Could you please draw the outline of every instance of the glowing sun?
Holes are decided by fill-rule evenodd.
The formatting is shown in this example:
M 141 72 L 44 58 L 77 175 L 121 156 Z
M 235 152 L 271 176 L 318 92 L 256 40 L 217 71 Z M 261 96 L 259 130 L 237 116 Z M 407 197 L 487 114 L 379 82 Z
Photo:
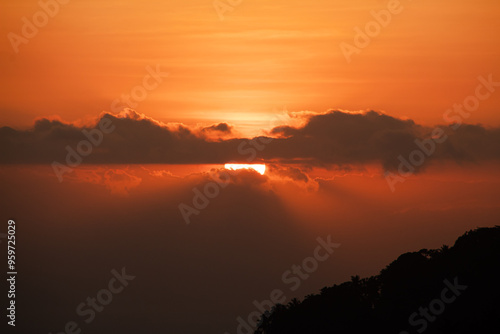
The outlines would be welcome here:
M 232 170 L 247 169 L 251 169 L 257 171 L 259 174 L 264 175 L 266 169 L 266 165 L 264 164 L 225 164 L 224 167 L 225 169 Z

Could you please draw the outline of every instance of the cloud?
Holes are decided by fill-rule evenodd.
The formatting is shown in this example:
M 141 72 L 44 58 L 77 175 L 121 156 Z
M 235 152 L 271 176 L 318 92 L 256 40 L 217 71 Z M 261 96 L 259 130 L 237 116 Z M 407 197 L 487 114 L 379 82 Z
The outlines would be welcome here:
M 20 131 L 7 127 L 0 128 L 0 163 L 50 163 L 57 161 L 64 164 L 70 155 L 70 160 L 76 160 L 74 156 L 76 151 L 80 155 L 83 163 L 199 163 L 203 162 L 212 163 L 223 161 L 230 158 L 229 152 L 237 152 L 235 144 L 230 142 L 218 143 L 210 142 L 198 136 L 195 131 L 181 124 L 164 124 L 131 110 L 115 115 L 108 113 L 103 113 L 93 127 L 75 127 L 74 125 L 55 120 L 39 119 L 31 130 Z M 108 133 L 104 133 L 98 124 L 107 120 Z
M 134 174 L 137 174 L 128 168 L 101 167 L 97 168 L 80 168 L 68 175 L 68 179 L 74 182 L 81 183 L 86 183 L 104 186 L 112 194 L 125 196 L 129 194 L 130 190 L 139 186 L 142 182 L 142 178 Z
M 55 160 L 65 165 L 71 152 L 81 152 L 81 162 L 86 164 L 119 163 L 142 163 L 190 164 L 205 163 L 222 164 L 231 161 L 254 162 L 260 161 L 314 165 L 348 166 L 378 163 L 387 169 L 395 169 L 400 162 L 399 157 L 407 159 L 415 150 L 432 151 L 425 159 L 431 160 L 475 161 L 500 159 L 500 129 L 475 125 L 463 124 L 458 127 L 450 124 L 433 127 L 419 125 L 411 120 L 404 120 L 374 111 L 361 112 L 332 111 L 322 114 L 303 113 L 293 116 L 305 119 L 302 126 L 279 125 L 272 129 L 269 136 L 250 139 L 221 137 L 233 134 L 233 127 L 225 122 L 202 128 L 190 128 L 181 124 L 165 124 L 130 109 L 118 114 L 103 113 L 93 126 L 82 127 L 56 120 L 38 119 L 32 129 L 21 131 L 6 127 L 0 128 L 0 163 L 51 163 Z M 111 131 L 100 136 L 100 122 L 106 122 Z M 302 178 L 306 176 L 289 169 L 288 174 L 296 178 Z M 436 138 L 436 129 L 440 129 L 440 137 Z
M 269 171 L 279 176 L 284 178 L 288 178 L 295 181 L 309 182 L 310 180 L 309 176 L 300 169 L 296 167 L 281 167 L 273 164 L 269 166 L 268 165 Z
M 371 163 L 380 163 L 384 168 L 395 169 L 400 162 L 399 157 L 407 159 L 416 150 L 424 151 L 427 160 L 475 161 L 487 159 L 500 159 L 500 129 L 488 129 L 480 125 L 471 125 L 463 124 L 457 128 L 453 125 L 442 125 L 434 127 L 417 125 L 413 120 L 403 120 L 373 111 L 362 113 L 352 113 L 341 111 L 331 111 L 325 114 L 310 116 L 307 123 L 302 127 L 278 126 L 270 132 L 277 137 L 262 154 L 264 159 L 272 159 L 299 160 L 312 164 L 353 165 Z M 440 137 L 433 137 L 436 133 L 440 133 Z M 429 154 L 421 148 L 423 144 Z
M 228 134 L 232 132 L 232 126 L 231 126 L 226 123 L 218 123 L 220 124 L 212 125 L 213 126 L 203 128 L 202 132 L 210 132 L 214 131 L 217 132 L 226 133 Z
M 204 127 L 199 130 L 199 136 L 208 140 L 214 140 L 219 141 L 223 139 L 227 139 L 235 136 L 233 131 L 234 127 L 226 123 L 218 123 L 220 124 L 215 124 L 208 127 Z
M 386 258 L 407 249 L 420 249 L 423 242 L 433 248 L 453 241 L 456 236 L 477 225 L 492 226 L 499 223 L 498 192 L 500 181 L 496 170 L 479 167 L 454 174 L 448 171 L 407 181 L 396 197 L 390 194 L 384 179 L 352 175 L 321 181 L 319 192 L 308 192 L 294 185 L 301 182 L 291 181 L 283 185 L 271 175 L 262 176 L 252 171 L 242 171 L 197 215 L 193 215 L 190 226 L 185 224 L 177 206 L 181 203 L 193 205 L 194 187 L 201 191 L 214 179 L 207 172 L 182 178 L 154 175 L 156 170 L 162 171 L 166 166 L 134 166 L 122 170 L 143 180 L 125 196 L 117 193 L 110 196 L 103 177 L 109 169 L 115 174 L 117 167 L 85 166 L 74 170 L 76 175 L 82 169 L 88 170 L 88 182 L 72 181 L 56 183 L 51 167 L 47 166 L 3 166 L 0 170 L 0 182 L 5 190 L 0 206 L 5 222 L 12 217 L 24 228 L 23 241 L 31 255 L 23 260 L 23 293 L 18 297 L 26 307 L 25 314 L 41 317 L 39 322 L 25 322 L 31 329 L 48 333 L 74 319 L 76 305 L 98 292 L 111 269 L 126 266 L 127 272 L 138 277 L 125 292 L 128 297 L 114 301 L 109 308 L 111 319 L 123 319 L 102 329 L 90 330 L 94 333 L 110 333 L 109 328 L 125 323 L 124 328 L 137 328 L 152 332 L 166 323 L 162 317 L 150 317 L 151 308 L 162 314 L 178 314 L 168 325 L 180 332 L 190 323 L 189 333 L 234 333 L 238 318 L 256 310 L 252 302 L 266 300 L 275 288 L 284 291 L 288 301 L 295 297 L 299 298 L 333 282 L 341 282 L 356 274 L 376 272 L 386 264 Z M 293 292 L 282 281 L 283 272 L 312 254 L 317 236 L 329 236 L 344 247 L 301 285 L 300 290 Z M 428 211 L 428 205 L 454 208 L 446 211 Z M 480 207 L 471 202 L 464 207 L 465 202 L 474 199 Z M 189 320 L 194 317 L 201 320 L 195 323 Z M 406 207 L 411 210 L 393 213 Z M 86 267 L 90 263 L 93 271 Z

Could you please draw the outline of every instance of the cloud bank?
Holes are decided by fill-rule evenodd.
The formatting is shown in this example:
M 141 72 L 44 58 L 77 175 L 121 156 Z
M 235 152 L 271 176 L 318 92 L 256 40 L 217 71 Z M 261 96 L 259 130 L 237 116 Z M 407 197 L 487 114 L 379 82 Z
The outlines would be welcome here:
M 118 114 L 103 113 L 93 126 L 79 126 L 58 120 L 38 119 L 30 130 L 18 130 L 8 127 L 0 127 L 0 163 L 6 164 L 21 163 L 52 163 L 56 161 L 64 165 L 68 158 L 68 154 L 81 153 L 81 163 L 92 164 L 107 164 L 130 163 L 145 164 L 154 163 L 177 164 L 222 164 L 231 161 L 251 162 L 264 161 L 278 163 L 299 163 L 311 165 L 329 165 L 346 166 L 360 164 L 377 163 L 389 170 L 395 169 L 400 163 L 399 156 L 408 157 L 414 150 L 421 150 L 427 154 L 429 160 L 478 161 L 500 159 L 500 129 L 468 124 L 449 124 L 432 127 L 420 125 L 411 120 L 404 120 L 374 111 L 359 113 L 333 110 L 323 114 L 304 114 L 304 126 L 276 126 L 265 136 L 254 138 L 225 138 L 233 133 L 232 125 L 222 123 L 203 128 L 192 128 L 179 124 L 164 124 L 130 109 Z M 100 127 L 104 124 L 106 132 Z

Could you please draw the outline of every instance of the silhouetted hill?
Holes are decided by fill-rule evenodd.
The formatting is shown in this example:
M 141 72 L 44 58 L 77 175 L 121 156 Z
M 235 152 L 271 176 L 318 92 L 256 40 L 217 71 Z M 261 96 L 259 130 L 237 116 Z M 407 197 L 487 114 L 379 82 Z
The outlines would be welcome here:
M 277 305 L 271 313 L 264 317 L 255 333 L 275 334 L 370 333 L 428 333 L 496 333 L 500 328 L 500 225 L 493 228 L 480 228 L 466 233 L 457 239 L 453 247 L 444 246 L 440 249 L 432 250 L 423 249 L 417 252 L 405 253 L 375 276 L 362 279 L 358 276 L 352 277 L 350 282 L 323 288 L 320 294 L 307 296 L 302 302 L 295 300 L 286 305 Z

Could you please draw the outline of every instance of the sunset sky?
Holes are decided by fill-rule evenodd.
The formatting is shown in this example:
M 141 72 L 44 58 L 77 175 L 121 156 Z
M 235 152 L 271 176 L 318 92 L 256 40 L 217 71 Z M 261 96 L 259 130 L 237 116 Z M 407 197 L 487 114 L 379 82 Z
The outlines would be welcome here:
M 254 300 L 264 300 L 274 288 L 284 290 L 288 302 L 357 276 L 373 276 L 402 253 L 449 244 L 470 228 L 499 225 L 500 214 L 500 2 L 495 0 L 348 0 L 272 0 L 192 0 L 176 1 L 154 0 L 19 0 L 0 3 L 0 64 L 2 76 L 0 94 L 0 208 L 2 223 L 14 218 L 19 227 L 19 260 L 23 267 L 19 303 L 25 307 L 18 320 L 27 332 L 60 333 L 67 321 L 76 320 L 85 333 L 143 333 L 237 334 L 238 318 L 255 311 Z M 75 312 L 75 306 L 107 285 L 111 270 L 125 267 L 137 278 L 88 325 Z M 329 237 L 341 246 L 292 292 L 281 277 L 285 271 L 313 254 L 319 238 Z M 228 163 L 261 164 L 252 168 L 223 168 Z M 369 27 L 380 29 L 361 38 L 357 36 Z M 346 44 L 358 51 L 346 55 Z
M 353 44 L 354 27 L 362 27 L 373 18 L 369 11 L 386 10 L 388 1 L 374 0 L 333 1 L 327 0 L 308 1 L 261 0 L 243 1 L 225 14 L 222 22 L 210 0 L 162 1 L 70 1 L 26 44 L 20 44 L 16 54 L 7 37 L 0 43 L 2 75 L 0 124 L 27 128 L 36 117 L 57 115 L 67 121 L 83 120 L 109 110 L 112 102 L 142 82 L 147 66 L 158 66 L 170 75 L 136 109 L 163 122 L 179 121 L 188 123 L 230 121 L 246 129 L 267 126 L 269 117 L 277 110 L 324 112 L 332 108 L 351 110 L 383 110 L 394 116 L 411 118 L 420 123 L 435 124 L 441 122 L 443 111 L 472 93 L 478 75 L 496 74 L 500 71 L 498 34 L 500 23 L 498 19 L 499 2 L 489 0 L 447 0 L 437 3 L 429 0 L 401 1 L 401 9 L 361 53 L 353 55 L 349 65 L 338 46 L 343 42 Z M 41 8 L 35 0 L 2 2 L 1 34 L 21 33 L 23 16 L 30 18 Z M 482 103 L 481 110 L 470 117 L 470 122 L 500 125 L 500 94 Z

